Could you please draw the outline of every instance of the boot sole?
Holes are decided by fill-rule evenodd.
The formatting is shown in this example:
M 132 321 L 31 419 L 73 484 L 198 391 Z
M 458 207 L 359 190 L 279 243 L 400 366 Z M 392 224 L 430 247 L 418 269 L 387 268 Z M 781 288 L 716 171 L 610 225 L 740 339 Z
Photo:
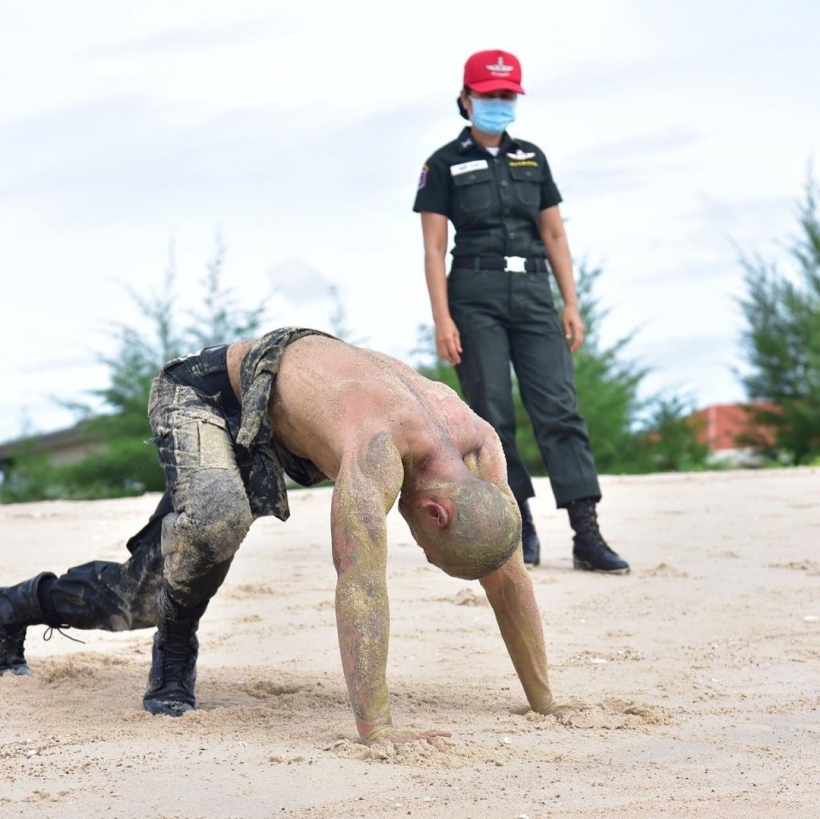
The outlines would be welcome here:
M 170 700 L 156 700 L 150 699 L 143 702 L 143 706 L 146 711 L 155 716 L 165 715 L 175 717 L 179 717 L 191 711 L 195 710 L 195 707 L 189 703 Z
M 625 575 L 630 573 L 630 567 L 611 569 L 605 569 L 592 566 L 592 565 L 574 558 L 573 561 L 573 565 L 574 569 L 599 573 L 610 575 Z
M 10 672 L 15 675 L 20 676 L 32 676 L 32 673 L 30 669 L 27 665 L 17 665 L 15 666 L 7 666 L 0 669 L 0 676 L 3 676 L 6 671 Z

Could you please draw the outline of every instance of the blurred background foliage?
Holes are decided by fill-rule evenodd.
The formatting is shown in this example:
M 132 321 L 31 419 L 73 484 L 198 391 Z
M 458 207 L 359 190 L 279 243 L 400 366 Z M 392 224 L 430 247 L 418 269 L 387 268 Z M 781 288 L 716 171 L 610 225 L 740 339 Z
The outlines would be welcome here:
M 0 503 L 60 498 L 85 499 L 123 496 L 164 490 L 164 480 L 151 438 L 146 411 L 151 382 L 162 365 L 177 356 L 208 346 L 256 336 L 272 324 L 265 310 L 267 298 L 248 308 L 224 282 L 225 248 L 220 238 L 196 293 L 186 293 L 182 307 L 172 261 L 159 290 L 145 295 L 129 289 L 139 316 L 139 325 L 115 324 L 110 327 L 116 353 L 100 359 L 108 371 L 108 387 L 88 393 L 93 402 L 68 405 L 93 443 L 84 457 L 72 463 L 53 465 L 34 445 L 36 435 L 21 441 L 0 485 Z M 818 186 L 809 169 L 804 196 L 797 206 L 798 231 L 786 241 L 795 267 L 784 271 L 757 255 L 739 254 L 747 288 L 738 305 L 745 322 L 741 338 L 746 370 L 739 376 L 750 402 L 750 415 L 774 429 L 774 440 L 745 442 L 759 451 L 764 465 L 817 463 L 820 458 L 820 223 L 818 219 Z M 709 469 L 709 451 L 700 441 L 692 401 L 682 394 L 647 395 L 641 386 L 650 369 L 628 355 L 635 332 L 606 346 L 601 331 L 609 312 L 600 305 L 594 290 L 602 270 L 580 262 L 577 268 L 577 289 L 587 340 L 574 357 L 579 407 L 587 423 L 598 470 L 605 475 Z M 454 368 L 436 356 L 433 326 L 420 325 L 417 345 L 411 354 L 417 372 L 460 391 Z M 547 474 L 514 378 L 520 451 L 533 476 Z M 341 339 L 362 345 L 367 338 L 352 333 L 339 290 L 332 286 L 330 328 Z

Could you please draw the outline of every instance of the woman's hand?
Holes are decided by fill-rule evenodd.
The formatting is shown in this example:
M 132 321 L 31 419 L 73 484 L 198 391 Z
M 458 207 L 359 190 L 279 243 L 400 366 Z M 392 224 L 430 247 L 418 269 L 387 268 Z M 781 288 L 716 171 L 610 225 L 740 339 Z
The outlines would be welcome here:
M 435 328 L 435 335 L 436 347 L 438 355 L 451 364 L 456 365 L 461 363 L 461 355 L 462 350 L 459 330 L 452 318 L 449 317 L 436 323 Z
M 562 315 L 562 324 L 565 338 L 569 344 L 571 353 L 575 353 L 583 344 L 585 333 L 584 326 L 577 306 L 569 306 L 564 308 Z

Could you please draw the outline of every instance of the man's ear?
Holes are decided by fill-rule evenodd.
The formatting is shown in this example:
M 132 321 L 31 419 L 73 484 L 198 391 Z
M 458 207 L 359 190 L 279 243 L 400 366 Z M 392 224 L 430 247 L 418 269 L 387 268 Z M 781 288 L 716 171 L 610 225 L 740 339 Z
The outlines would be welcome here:
M 432 500 L 425 500 L 421 505 L 424 512 L 440 529 L 444 529 L 449 525 L 451 518 L 450 511 L 444 506 Z

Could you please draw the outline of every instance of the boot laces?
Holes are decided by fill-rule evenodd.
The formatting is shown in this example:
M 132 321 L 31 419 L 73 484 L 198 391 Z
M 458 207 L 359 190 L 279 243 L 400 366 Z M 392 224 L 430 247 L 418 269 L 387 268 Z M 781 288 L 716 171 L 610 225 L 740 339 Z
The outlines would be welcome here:
M 195 662 L 195 649 L 191 644 L 194 632 L 192 624 L 187 623 L 171 622 L 166 624 L 162 638 L 161 648 L 163 660 L 163 670 L 168 677 L 175 678 L 180 678 L 190 671 Z
M 608 545 L 600 531 L 597 516 L 597 511 L 594 504 L 584 504 L 580 505 L 579 512 L 580 521 L 583 525 L 583 529 L 577 533 L 583 535 L 585 540 L 597 551 L 602 551 L 614 555 L 615 553 Z
M 63 629 L 70 626 L 63 626 L 48 626 L 43 635 L 43 640 L 47 642 L 51 640 L 55 631 L 59 633 L 63 637 L 75 642 L 85 645 L 85 641 L 74 637 L 64 632 Z

